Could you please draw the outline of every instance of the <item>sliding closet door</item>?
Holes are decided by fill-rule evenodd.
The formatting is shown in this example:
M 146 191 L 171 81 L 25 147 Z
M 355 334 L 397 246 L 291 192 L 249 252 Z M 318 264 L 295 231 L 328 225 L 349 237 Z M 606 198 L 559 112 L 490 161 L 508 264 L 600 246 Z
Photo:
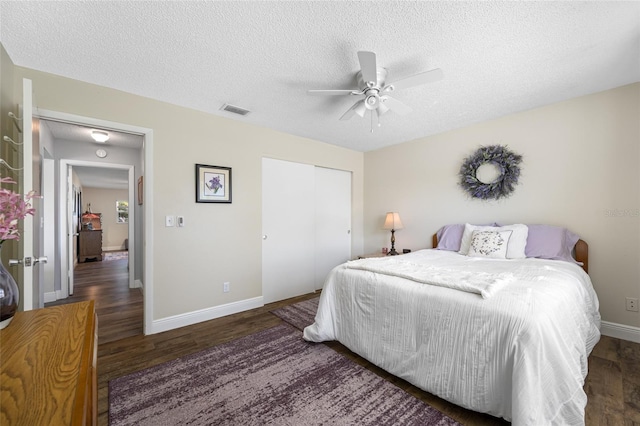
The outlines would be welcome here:
M 321 289 L 328 274 L 334 267 L 349 260 L 351 256 L 351 173 L 339 170 L 316 167 L 315 188 L 316 193 L 315 204 L 316 229 L 315 234 L 315 289 Z
M 315 227 L 314 192 L 315 166 L 264 158 L 262 162 L 262 220 L 263 230 L 262 269 L 263 295 L 264 304 L 312 292 L 314 291 L 314 248 Z

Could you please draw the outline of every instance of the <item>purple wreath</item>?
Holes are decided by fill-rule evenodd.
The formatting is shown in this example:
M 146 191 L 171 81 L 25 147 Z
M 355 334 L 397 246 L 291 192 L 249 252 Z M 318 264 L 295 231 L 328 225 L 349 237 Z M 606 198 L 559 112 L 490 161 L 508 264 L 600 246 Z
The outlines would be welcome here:
M 520 173 L 519 165 L 522 160 L 522 156 L 514 153 L 506 148 L 506 146 L 492 145 L 491 146 L 481 147 L 472 155 L 465 159 L 460 169 L 459 174 L 460 179 L 459 184 L 472 198 L 478 198 L 484 200 L 506 198 L 513 192 L 517 184 Z M 490 183 L 484 183 L 477 179 L 476 174 L 478 168 L 485 163 L 490 163 L 496 165 L 500 170 L 500 176 L 494 181 Z

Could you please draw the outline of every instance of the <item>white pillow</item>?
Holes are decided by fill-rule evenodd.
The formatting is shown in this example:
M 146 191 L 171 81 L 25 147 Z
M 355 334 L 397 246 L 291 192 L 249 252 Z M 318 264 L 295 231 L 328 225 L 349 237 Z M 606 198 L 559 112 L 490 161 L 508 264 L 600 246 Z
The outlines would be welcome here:
M 502 259 L 506 259 L 508 244 L 513 232 L 512 230 L 493 231 L 483 230 L 475 230 L 472 234 L 470 247 L 468 252 L 468 256 L 475 257 L 481 257 Z
M 521 259 L 526 258 L 525 251 L 528 233 L 528 227 L 523 224 L 517 224 L 499 227 L 485 226 L 475 226 L 466 223 L 461 242 L 461 247 L 459 253 L 464 255 L 468 255 L 469 248 L 471 244 L 471 240 L 473 231 L 478 230 L 498 231 L 509 230 L 514 232 L 509 240 L 506 257 L 510 259 Z

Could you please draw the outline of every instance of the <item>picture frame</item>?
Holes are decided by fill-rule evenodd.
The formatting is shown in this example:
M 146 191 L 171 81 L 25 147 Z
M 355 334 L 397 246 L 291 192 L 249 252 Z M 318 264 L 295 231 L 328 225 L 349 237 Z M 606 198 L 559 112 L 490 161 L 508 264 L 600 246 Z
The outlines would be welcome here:
M 82 215 L 82 195 L 81 191 L 78 190 L 75 195 L 75 203 L 77 207 L 75 213 L 74 213 L 76 228 L 79 233 L 82 229 L 81 217 Z
M 138 190 L 137 199 L 138 205 L 142 205 L 143 203 L 143 176 L 140 176 L 138 179 L 137 186 Z
M 73 213 L 74 215 L 77 214 L 79 206 L 78 205 L 78 191 L 75 185 L 72 185 L 73 208 Z
M 226 167 L 200 164 L 196 164 L 196 203 L 232 203 L 232 167 Z

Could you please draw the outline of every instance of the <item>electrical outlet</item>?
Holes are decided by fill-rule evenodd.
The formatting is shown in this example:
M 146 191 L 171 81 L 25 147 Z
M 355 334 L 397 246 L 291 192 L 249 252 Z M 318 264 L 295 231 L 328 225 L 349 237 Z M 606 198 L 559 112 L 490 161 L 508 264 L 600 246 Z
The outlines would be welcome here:
M 627 297 L 626 300 L 626 310 L 629 311 L 638 312 L 639 310 L 639 300 L 640 299 L 636 298 Z
M 225 293 L 230 291 L 230 282 L 224 282 L 223 287 L 223 292 L 225 292 Z

